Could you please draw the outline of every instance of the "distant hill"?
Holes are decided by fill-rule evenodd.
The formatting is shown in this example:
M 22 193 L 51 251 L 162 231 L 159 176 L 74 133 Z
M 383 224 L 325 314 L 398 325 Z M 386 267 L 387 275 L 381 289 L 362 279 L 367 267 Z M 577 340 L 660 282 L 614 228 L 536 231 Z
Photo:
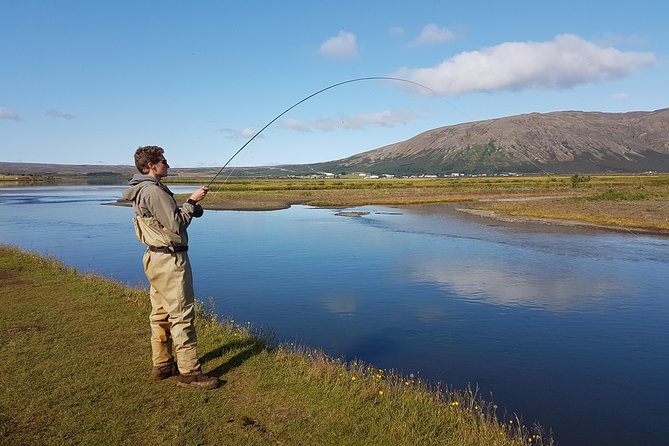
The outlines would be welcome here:
M 449 174 L 455 172 L 467 174 L 491 174 L 503 172 L 550 173 L 588 173 L 660 171 L 669 172 L 669 108 L 650 112 L 609 113 L 568 111 L 541 114 L 535 113 L 442 127 L 424 132 L 410 139 L 336 161 L 310 165 L 315 169 L 338 173 L 361 171 L 380 174 Z
M 108 176 L 112 177 L 117 176 L 121 176 L 126 177 L 131 171 L 135 170 L 134 166 L 114 165 L 73 165 L 65 164 L 33 163 L 0 162 L 0 174 L 33 175 L 59 177 L 65 177 Z
M 113 183 L 124 184 L 134 175 L 138 172 L 134 165 L 102 165 L 82 164 L 78 165 L 70 164 L 34 163 L 0 162 L 0 175 L 27 175 L 58 178 L 81 181 L 88 183 L 113 184 Z M 271 166 L 226 168 L 218 178 L 223 179 L 232 173 L 232 177 L 239 178 L 280 177 L 291 175 L 310 174 L 314 173 L 313 169 L 307 165 L 298 165 L 294 166 Z M 169 169 L 169 177 L 176 178 L 199 179 L 203 181 L 208 181 L 219 171 L 220 167 L 183 168 L 173 167 Z
M 534 113 L 442 127 L 427 131 L 407 140 L 338 160 L 314 164 L 234 168 L 233 177 L 276 177 L 292 175 L 306 175 L 323 172 L 339 174 L 362 172 L 378 174 L 409 175 L 431 174 L 448 175 L 452 173 L 471 174 L 495 174 L 508 172 L 529 173 L 631 173 L 649 171 L 669 172 L 669 108 L 648 112 L 611 113 L 568 111 L 545 113 Z M 0 173 L 38 175 L 81 179 L 91 182 L 124 182 L 136 172 L 134 166 L 71 165 L 0 162 Z M 179 177 L 212 178 L 219 168 L 214 166 L 199 168 L 170 168 L 170 174 Z M 232 169 L 227 169 L 220 177 L 225 178 Z

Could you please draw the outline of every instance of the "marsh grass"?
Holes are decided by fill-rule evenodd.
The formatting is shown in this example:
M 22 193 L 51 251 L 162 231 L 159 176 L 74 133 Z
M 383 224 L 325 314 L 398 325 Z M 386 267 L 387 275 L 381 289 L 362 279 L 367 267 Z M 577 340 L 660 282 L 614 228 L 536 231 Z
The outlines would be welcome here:
M 467 201 L 500 197 L 521 197 L 538 194 L 564 194 L 577 195 L 582 192 L 570 188 L 569 177 L 518 177 L 441 179 L 377 179 L 373 180 L 357 179 L 316 179 L 232 180 L 212 184 L 211 191 L 202 205 L 211 209 L 249 210 L 281 209 L 296 204 L 325 207 L 359 206 L 372 204 L 385 205 L 401 205 Z M 185 195 L 177 198 L 185 199 Z
M 645 175 L 590 175 L 575 188 L 572 175 L 542 176 L 417 179 L 286 179 L 262 180 L 228 180 L 215 183 L 203 204 L 208 209 L 253 210 L 267 210 L 287 208 L 296 204 L 333 208 L 368 205 L 402 205 L 444 203 L 468 203 L 471 207 L 510 216 L 575 221 L 633 230 L 638 229 L 663 233 L 669 231 L 669 174 Z M 185 194 L 179 200 L 186 200 Z
M 629 230 L 653 231 L 659 233 L 669 233 L 669 176 L 612 176 L 594 177 L 579 190 L 583 193 L 578 196 L 539 200 L 531 200 L 507 202 L 476 203 L 473 207 L 512 216 L 563 220 L 590 223 Z
M 0 335 L 4 341 L 0 346 L 0 445 L 60 445 L 64 444 L 137 445 L 175 444 L 296 445 L 505 445 L 553 444 L 553 439 L 537 426 L 526 427 L 516 415 L 498 417 L 495 404 L 484 402 L 474 389 L 456 390 L 423 382 L 419 377 L 406 377 L 356 361 L 347 362 L 304 347 L 290 345 L 273 345 L 248 323 L 218 318 L 213 308 L 200 304 L 198 308 L 199 349 L 206 371 L 224 379 L 224 387 L 207 393 L 176 388 L 173 378 L 153 383 L 149 377 L 150 363 L 147 290 L 133 289 L 101 277 L 82 275 L 57 261 L 8 247 L 0 247 Z

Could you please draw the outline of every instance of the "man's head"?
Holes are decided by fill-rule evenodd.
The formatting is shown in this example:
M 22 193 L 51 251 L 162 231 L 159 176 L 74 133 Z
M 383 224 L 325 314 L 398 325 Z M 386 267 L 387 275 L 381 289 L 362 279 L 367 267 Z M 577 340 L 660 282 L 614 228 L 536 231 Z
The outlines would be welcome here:
M 169 167 L 165 158 L 163 148 L 156 146 L 144 146 L 137 149 L 134 156 L 135 161 L 135 165 L 139 172 L 143 174 L 150 174 L 152 171 L 152 167 L 157 166 L 163 163 L 165 167 Z

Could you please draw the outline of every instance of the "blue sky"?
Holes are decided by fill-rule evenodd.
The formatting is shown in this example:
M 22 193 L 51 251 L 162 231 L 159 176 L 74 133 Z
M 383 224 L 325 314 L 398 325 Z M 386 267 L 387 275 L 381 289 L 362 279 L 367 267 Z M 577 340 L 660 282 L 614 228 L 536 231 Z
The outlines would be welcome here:
M 436 127 L 527 113 L 569 110 L 620 112 L 669 108 L 667 93 L 669 78 L 669 8 L 664 1 L 609 2 L 564 0 L 559 2 L 515 1 L 499 2 L 405 1 L 184 1 L 0 0 L 0 161 L 39 162 L 70 164 L 132 164 L 132 154 L 139 145 L 161 145 L 173 167 L 221 166 L 255 133 L 285 109 L 312 93 L 333 84 L 360 77 L 397 76 L 430 87 L 420 88 L 407 83 L 378 80 L 347 83 L 311 98 L 276 121 L 236 157 L 230 165 L 249 166 L 318 162 L 338 159 L 406 139 Z

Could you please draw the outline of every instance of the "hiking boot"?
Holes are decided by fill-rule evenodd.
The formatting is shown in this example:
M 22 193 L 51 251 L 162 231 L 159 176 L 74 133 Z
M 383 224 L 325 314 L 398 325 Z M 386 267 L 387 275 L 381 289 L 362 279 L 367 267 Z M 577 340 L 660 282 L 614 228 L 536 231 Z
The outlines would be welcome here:
M 211 390 L 216 388 L 220 386 L 220 381 L 218 377 L 213 376 L 209 376 L 205 374 L 199 373 L 201 374 L 187 374 L 189 375 L 180 374 L 177 378 L 177 386 L 188 388 L 194 388 L 207 390 Z
M 154 381 L 160 381 L 170 377 L 175 376 L 179 374 L 178 369 L 176 363 L 172 362 L 161 366 L 152 366 L 151 377 Z

